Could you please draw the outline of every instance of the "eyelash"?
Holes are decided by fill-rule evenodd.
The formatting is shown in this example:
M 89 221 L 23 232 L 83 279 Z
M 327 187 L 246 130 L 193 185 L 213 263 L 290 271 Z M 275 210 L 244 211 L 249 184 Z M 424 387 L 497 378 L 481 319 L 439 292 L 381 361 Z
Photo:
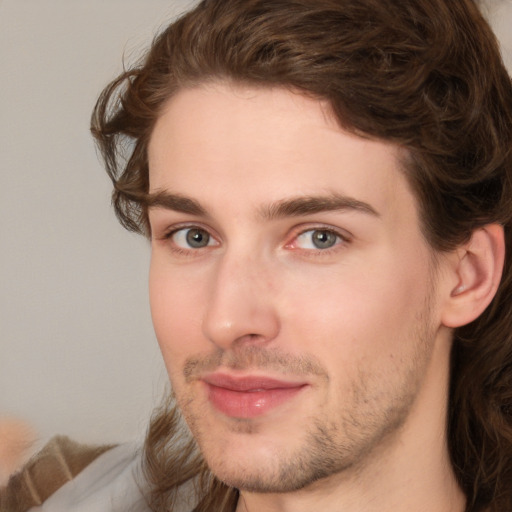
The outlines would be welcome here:
M 193 248 L 191 247 L 187 249 L 181 247 L 176 244 L 172 239 L 175 235 L 181 231 L 198 230 L 207 233 L 210 238 L 217 241 L 217 237 L 211 234 L 210 230 L 200 225 L 196 224 L 188 224 L 182 225 L 174 226 L 164 233 L 159 239 L 169 244 L 172 252 L 178 255 L 182 255 L 186 256 L 195 255 L 199 253 L 204 249 L 208 248 L 210 246 L 206 246 L 202 248 Z
M 286 244 L 284 248 L 293 248 L 311 257 L 318 257 L 327 256 L 335 252 L 342 250 L 345 246 L 351 242 L 351 240 L 348 234 L 340 232 L 340 230 L 325 226 L 313 226 L 306 229 L 302 229 L 294 235 L 291 242 Z M 324 248 L 301 249 L 300 247 L 294 247 L 301 236 L 311 233 L 311 237 L 315 231 L 335 236 L 336 238 L 334 245 Z M 313 243 L 311 239 L 311 243 Z
M 327 226 L 312 225 L 307 227 L 300 227 L 293 230 L 291 241 L 285 244 L 284 248 L 294 249 L 310 256 L 318 257 L 325 256 L 338 251 L 351 242 L 351 236 L 345 232 L 342 232 L 338 229 Z M 197 224 L 174 226 L 162 235 L 160 239 L 166 242 L 170 242 L 172 252 L 181 255 L 188 255 L 197 254 L 211 246 L 208 245 L 204 247 L 186 249 L 172 242 L 172 238 L 181 231 L 198 230 L 207 233 L 209 237 L 219 243 L 217 237 L 212 234 L 209 229 Z M 309 232 L 314 232 L 317 231 L 334 235 L 337 239 L 334 245 L 323 249 L 319 248 L 315 249 L 302 249 L 298 247 L 293 247 L 299 238 Z

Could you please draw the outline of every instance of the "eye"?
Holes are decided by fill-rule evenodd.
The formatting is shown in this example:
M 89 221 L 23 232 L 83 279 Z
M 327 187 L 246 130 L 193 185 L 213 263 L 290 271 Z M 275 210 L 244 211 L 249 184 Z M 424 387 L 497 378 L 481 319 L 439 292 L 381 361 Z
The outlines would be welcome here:
M 196 227 L 189 227 L 176 230 L 169 235 L 169 237 L 174 243 L 178 247 L 182 249 L 199 249 L 217 244 L 215 241 L 206 230 Z
M 333 231 L 328 229 L 310 229 L 298 235 L 294 244 L 297 248 L 309 250 L 323 250 L 331 248 L 343 241 L 343 239 L 340 235 Z

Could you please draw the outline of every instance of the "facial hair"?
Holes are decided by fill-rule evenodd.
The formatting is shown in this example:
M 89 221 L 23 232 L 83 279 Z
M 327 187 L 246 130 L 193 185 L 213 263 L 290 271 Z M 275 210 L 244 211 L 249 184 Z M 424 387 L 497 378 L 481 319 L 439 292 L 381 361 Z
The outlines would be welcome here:
M 326 418 L 312 415 L 304 420 L 304 433 L 303 440 L 298 447 L 290 451 L 284 450 L 267 462 L 266 466 L 238 465 L 224 457 L 212 454 L 211 443 L 215 442 L 203 420 L 204 412 L 196 403 L 196 397 L 191 393 L 177 394 L 178 403 L 208 465 L 216 477 L 228 485 L 243 491 L 262 493 L 281 493 L 297 491 L 334 474 L 351 474 L 361 470 L 378 447 L 382 447 L 404 425 L 421 386 L 421 382 L 429 362 L 435 333 L 422 313 L 416 332 L 407 341 L 415 345 L 408 360 L 399 362 L 385 375 L 372 375 L 363 367 L 359 368 L 338 414 Z M 275 349 L 247 345 L 228 351 L 217 351 L 211 355 L 191 357 L 185 363 L 183 373 L 185 382 L 190 385 L 204 373 L 214 371 L 221 367 L 233 370 L 264 370 L 297 377 L 314 377 L 328 385 L 330 376 L 321 363 L 312 355 L 298 357 Z M 259 431 L 258 424 L 246 419 L 232 419 L 231 431 L 245 435 L 256 435 Z M 382 386 L 382 380 L 389 376 L 395 380 L 394 376 L 398 371 L 400 376 L 393 390 Z

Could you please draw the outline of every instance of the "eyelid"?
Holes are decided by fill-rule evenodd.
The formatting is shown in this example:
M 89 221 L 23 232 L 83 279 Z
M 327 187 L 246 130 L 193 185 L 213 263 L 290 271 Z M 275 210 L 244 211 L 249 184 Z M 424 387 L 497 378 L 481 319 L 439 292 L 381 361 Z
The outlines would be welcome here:
M 304 224 L 294 228 L 288 238 L 292 240 L 284 245 L 285 248 L 298 250 L 307 253 L 320 253 L 325 254 L 329 252 L 339 250 L 341 249 L 340 245 L 343 246 L 352 242 L 353 238 L 352 234 L 345 230 L 331 225 L 321 224 L 310 224 L 304 225 Z M 319 248 L 311 249 L 305 249 L 294 246 L 294 245 L 299 237 L 309 232 L 313 232 L 314 231 L 324 231 L 332 233 L 342 241 L 337 243 L 331 247 L 323 249 Z
M 213 229 L 198 222 L 183 222 L 179 223 L 173 224 L 161 230 L 161 234 L 157 234 L 154 239 L 168 246 L 173 253 L 180 255 L 198 255 L 204 251 L 216 247 L 220 245 L 219 237 Z M 195 229 L 206 232 L 210 238 L 207 246 L 201 247 L 183 247 L 179 245 L 173 240 L 173 236 L 181 231 L 192 230 Z
M 304 223 L 293 227 L 285 238 L 286 241 L 282 247 L 285 249 L 291 249 L 302 252 L 306 254 L 312 254 L 326 255 L 329 253 L 340 250 L 353 241 L 353 235 L 345 229 L 333 226 L 329 224 L 309 223 Z M 154 238 L 164 243 L 172 244 L 172 250 L 178 253 L 198 253 L 203 250 L 221 245 L 220 237 L 214 229 L 200 222 L 194 221 L 184 221 L 166 227 L 156 231 Z M 214 242 L 213 244 L 198 248 L 183 248 L 172 242 L 172 238 L 179 230 L 196 229 L 204 230 L 211 238 Z M 327 248 L 316 248 L 306 249 L 296 246 L 297 238 L 310 231 L 324 231 L 331 232 L 341 240 L 334 245 Z
M 160 234 L 156 238 L 163 240 L 167 240 L 171 238 L 175 233 L 182 230 L 191 229 L 197 229 L 202 230 L 206 232 L 217 241 L 219 240 L 219 237 L 215 231 L 211 227 L 203 225 L 201 222 L 193 221 L 185 221 L 171 224 L 159 230 Z

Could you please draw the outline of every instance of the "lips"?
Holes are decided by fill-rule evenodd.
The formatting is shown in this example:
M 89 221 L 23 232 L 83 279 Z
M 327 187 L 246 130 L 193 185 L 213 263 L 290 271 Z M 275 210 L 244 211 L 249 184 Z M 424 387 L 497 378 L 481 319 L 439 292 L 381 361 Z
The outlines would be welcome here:
M 252 418 L 262 415 L 292 399 L 308 385 L 304 382 L 291 382 L 258 376 L 248 376 L 237 378 L 222 373 L 215 373 L 202 378 L 208 389 L 208 397 L 213 406 L 222 413 L 233 418 Z

